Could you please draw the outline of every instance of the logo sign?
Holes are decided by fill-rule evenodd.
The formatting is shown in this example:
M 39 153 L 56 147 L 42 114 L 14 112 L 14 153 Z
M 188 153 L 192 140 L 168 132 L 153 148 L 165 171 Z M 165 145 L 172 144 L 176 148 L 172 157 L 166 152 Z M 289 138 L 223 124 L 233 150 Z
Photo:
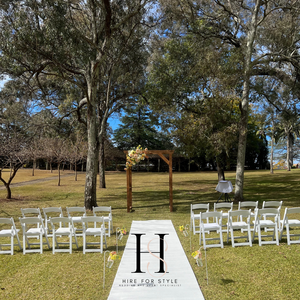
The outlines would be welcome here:
M 157 258 L 159 261 L 158 271 L 154 273 L 161 273 L 162 275 L 157 277 L 162 277 L 163 276 L 167 273 L 167 264 L 165 260 L 164 259 L 164 252 L 167 251 L 168 246 L 164 250 L 164 246 L 165 242 L 167 244 L 164 238 L 167 234 L 166 233 L 162 234 L 154 234 L 158 236 L 159 237 L 153 239 L 148 242 L 147 249 L 149 251 L 141 251 L 141 242 L 142 236 L 147 234 L 138 234 L 132 233 L 134 234 L 131 234 L 136 236 L 136 270 L 130 273 L 147 273 L 141 270 L 141 265 L 142 255 L 140 254 L 149 254 Z M 159 247 L 158 251 L 150 251 L 150 243 L 154 240 L 156 240 L 159 239 Z M 148 272 L 151 276 L 156 277 L 151 274 L 150 274 L 149 269 L 150 262 L 148 262 L 147 266 L 147 270 Z M 159 256 L 158 256 L 152 253 L 159 253 Z M 143 255 L 143 259 L 145 259 L 144 257 Z

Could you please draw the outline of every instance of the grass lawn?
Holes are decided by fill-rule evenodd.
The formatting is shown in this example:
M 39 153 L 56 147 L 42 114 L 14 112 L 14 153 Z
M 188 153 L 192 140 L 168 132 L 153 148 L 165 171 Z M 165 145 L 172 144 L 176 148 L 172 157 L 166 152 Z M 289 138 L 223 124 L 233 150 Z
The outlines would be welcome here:
M 226 241 L 226 237 L 224 233 L 224 249 L 212 248 L 207 250 L 208 276 L 208 286 L 205 267 L 197 267 L 191 253 L 199 248 L 199 235 L 192 236 L 192 249 L 190 249 L 190 239 L 179 232 L 179 226 L 190 223 L 190 204 L 209 202 L 211 210 L 219 195 L 215 190 L 217 183 L 217 174 L 213 172 L 185 173 L 174 173 L 173 178 L 174 213 L 169 213 L 168 194 L 168 173 L 133 173 L 133 213 L 126 213 L 126 172 L 108 172 L 106 176 L 107 188 L 97 190 L 98 205 L 113 206 L 114 233 L 117 227 L 124 227 L 129 231 L 132 220 L 171 219 L 194 271 L 206 299 L 299 299 L 300 289 L 300 269 L 298 265 L 300 254 L 300 246 L 296 244 L 288 246 L 285 239 L 280 242 L 280 246 L 272 245 L 259 246 L 256 239 L 252 248 L 247 246 L 233 248 Z M 73 246 L 73 254 L 64 253 L 51 254 L 53 252 L 45 247 L 42 255 L 35 253 L 23 255 L 16 247 L 14 255 L 0 255 L 0 299 L 107 299 L 119 262 L 115 262 L 111 269 L 106 269 L 105 287 L 103 290 L 103 254 L 95 253 L 82 254 L 82 239 L 79 237 L 79 250 Z M 80 173 L 76 182 L 72 175 L 61 179 L 61 186 L 57 186 L 57 178 L 42 183 L 12 188 L 13 200 L 5 200 L 6 190 L 0 189 L 0 217 L 13 217 L 18 228 L 20 228 L 19 218 L 21 214 L 20 208 L 36 207 L 40 208 L 61 206 L 66 216 L 66 206 L 84 206 L 83 194 L 85 181 L 85 175 Z M 284 171 L 277 171 L 271 176 L 268 171 L 249 171 L 245 172 L 244 196 L 247 201 L 259 201 L 260 208 L 263 201 L 283 200 L 282 217 L 285 207 L 300 207 L 300 170 Z M 15 182 L 28 181 L 36 178 L 31 176 L 31 170 L 23 169 L 18 172 Z M 38 170 L 37 176 L 44 178 L 57 175 L 57 171 L 52 172 Z M 115 250 L 115 235 L 107 239 L 109 252 Z M 128 235 L 119 242 L 119 254 L 122 256 Z M 227 172 L 225 177 L 234 184 L 235 172 Z

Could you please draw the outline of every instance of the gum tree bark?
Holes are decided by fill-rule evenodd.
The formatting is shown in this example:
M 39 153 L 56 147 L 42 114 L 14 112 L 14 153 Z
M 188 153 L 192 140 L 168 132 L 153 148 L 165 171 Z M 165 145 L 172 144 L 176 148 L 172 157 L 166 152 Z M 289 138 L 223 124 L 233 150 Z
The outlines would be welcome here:
M 253 46 L 256 34 L 258 23 L 258 16 L 259 8 L 261 4 L 261 0 L 257 0 L 254 8 L 251 20 L 247 37 L 247 43 L 245 56 L 244 67 L 244 80 L 243 87 L 242 100 L 240 104 L 240 108 L 241 116 L 239 127 L 239 140 L 238 145 L 237 166 L 236 171 L 235 194 L 235 201 L 242 201 L 243 199 L 244 170 L 245 163 L 246 147 L 247 134 L 248 116 L 249 97 L 250 85 L 250 76 L 252 68 L 251 63 L 253 50 Z

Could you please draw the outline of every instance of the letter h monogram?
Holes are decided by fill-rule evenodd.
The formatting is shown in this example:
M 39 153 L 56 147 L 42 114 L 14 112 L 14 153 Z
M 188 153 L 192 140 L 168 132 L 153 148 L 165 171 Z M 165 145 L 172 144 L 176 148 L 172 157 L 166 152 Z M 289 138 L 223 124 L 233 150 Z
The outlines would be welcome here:
M 136 236 L 136 271 L 130 273 L 146 273 L 141 271 L 141 253 L 146 253 L 150 254 L 155 253 L 159 253 L 160 255 L 159 259 L 157 256 L 153 255 L 154 256 L 158 258 L 160 262 L 159 271 L 154 273 L 165 273 L 164 266 L 164 236 L 169 234 L 154 234 L 159 236 L 160 243 L 159 246 L 159 251 L 154 252 L 142 251 L 141 250 L 141 236 L 146 234 L 131 234 Z

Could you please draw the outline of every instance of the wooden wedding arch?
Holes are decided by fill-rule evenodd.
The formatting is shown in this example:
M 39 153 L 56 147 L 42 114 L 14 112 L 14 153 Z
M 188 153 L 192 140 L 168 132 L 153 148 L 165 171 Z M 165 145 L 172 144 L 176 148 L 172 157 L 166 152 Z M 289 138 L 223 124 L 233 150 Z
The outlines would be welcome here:
M 172 156 L 174 152 L 174 150 L 146 150 L 145 153 L 147 155 L 157 155 L 167 163 L 169 167 L 169 204 L 170 212 L 174 211 L 173 210 L 173 199 L 172 178 Z M 132 210 L 132 170 L 133 169 L 130 168 L 126 169 L 127 185 L 127 212 L 131 212 Z M 127 155 L 128 154 L 128 150 L 123 152 Z M 166 156 L 164 155 L 168 155 L 168 159 Z

